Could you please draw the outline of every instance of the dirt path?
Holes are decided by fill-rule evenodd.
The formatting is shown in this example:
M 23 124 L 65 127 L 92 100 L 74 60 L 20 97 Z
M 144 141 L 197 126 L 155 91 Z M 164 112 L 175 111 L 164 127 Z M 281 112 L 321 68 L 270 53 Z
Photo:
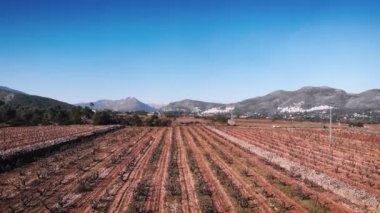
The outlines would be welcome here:
M 194 213 L 201 212 L 201 211 L 199 207 L 199 202 L 197 196 L 197 192 L 196 192 L 194 180 L 191 174 L 191 172 L 188 163 L 188 159 L 187 159 L 185 150 L 183 138 L 181 136 L 179 132 L 179 127 L 176 127 L 174 132 L 175 134 L 176 141 L 178 142 L 179 151 L 178 155 L 179 155 L 178 161 L 180 173 L 180 177 L 182 196 L 181 208 L 183 213 L 196 212 Z

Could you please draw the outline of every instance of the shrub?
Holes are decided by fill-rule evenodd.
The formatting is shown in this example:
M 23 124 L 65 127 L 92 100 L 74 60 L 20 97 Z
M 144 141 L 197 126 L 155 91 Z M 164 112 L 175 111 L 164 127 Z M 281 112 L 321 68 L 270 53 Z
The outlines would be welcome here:
M 361 122 L 352 122 L 348 123 L 349 125 L 349 127 L 364 127 L 364 124 Z
M 91 191 L 92 189 L 95 185 L 99 177 L 99 173 L 97 172 L 95 172 L 91 174 L 83 179 L 79 181 L 78 191 L 81 193 L 84 192 Z

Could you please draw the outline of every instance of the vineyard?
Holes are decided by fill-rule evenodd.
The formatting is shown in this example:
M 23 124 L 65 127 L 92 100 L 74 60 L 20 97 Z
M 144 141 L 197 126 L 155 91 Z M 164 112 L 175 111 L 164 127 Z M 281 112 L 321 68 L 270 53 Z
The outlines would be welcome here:
M 0 174 L 0 212 L 200 212 L 380 212 L 380 136 L 376 133 L 353 131 L 341 129 L 335 131 L 333 143 L 329 144 L 327 130 L 313 128 L 264 128 L 209 126 L 199 125 L 164 127 L 128 127 L 113 131 L 73 146 L 64 146 L 52 154 L 25 165 Z M 53 140 L 87 132 L 104 129 L 106 127 L 73 126 L 66 130 L 48 127 L 9 128 L 6 134 L 13 134 L 1 143 L 2 150 Z
M 11 156 L 19 153 L 23 153 L 62 143 L 76 139 L 82 137 L 89 136 L 94 134 L 108 131 L 112 129 L 117 128 L 117 126 L 103 126 L 81 125 L 73 125 L 69 126 L 37 126 L 18 128 L 20 127 L 14 127 L 0 128 L 0 159 L 4 159 Z

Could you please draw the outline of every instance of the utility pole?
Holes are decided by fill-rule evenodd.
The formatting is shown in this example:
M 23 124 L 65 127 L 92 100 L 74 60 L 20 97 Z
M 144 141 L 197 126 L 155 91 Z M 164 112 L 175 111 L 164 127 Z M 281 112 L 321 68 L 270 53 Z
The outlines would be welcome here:
M 330 148 L 332 144 L 332 106 L 330 106 L 330 119 L 329 134 L 329 138 Z

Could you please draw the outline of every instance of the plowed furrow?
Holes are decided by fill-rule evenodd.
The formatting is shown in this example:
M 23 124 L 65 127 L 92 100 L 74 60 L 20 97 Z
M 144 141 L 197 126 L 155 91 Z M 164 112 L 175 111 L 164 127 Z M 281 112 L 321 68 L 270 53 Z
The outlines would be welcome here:
M 300 189 L 311 196 L 311 197 L 316 199 L 331 210 L 335 212 L 352 212 L 341 205 L 342 200 L 334 194 L 328 191 L 323 191 L 319 188 L 310 187 L 301 181 L 295 179 L 290 177 L 281 170 L 281 171 L 271 166 L 263 162 L 262 159 L 243 149 L 239 146 L 230 142 L 226 139 L 212 132 L 206 127 L 202 127 L 202 129 L 208 132 L 217 138 L 221 142 L 221 144 L 233 152 L 235 156 L 240 156 L 239 160 L 248 166 L 256 166 L 259 170 L 271 175 L 280 181 L 287 184 L 290 186 Z M 356 209 L 356 206 L 349 202 L 350 208 Z
M 122 187 L 118 190 L 110 207 L 108 212 L 127 212 L 130 202 L 134 194 L 134 190 L 137 186 L 144 174 L 146 168 L 148 164 L 150 158 L 153 152 L 162 138 L 164 132 L 163 128 L 157 135 L 154 141 L 152 146 L 150 146 L 148 150 L 141 157 L 138 162 L 136 166 L 132 171 L 127 177 L 125 182 Z
M 165 186 L 167 178 L 168 163 L 170 155 L 169 149 L 171 145 L 172 141 L 171 139 L 172 129 L 166 132 L 164 140 L 165 140 L 163 149 L 158 162 L 155 167 L 155 171 L 152 177 L 150 186 L 151 186 L 149 195 L 148 200 L 145 205 L 144 208 L 146 212 L 163 212 L 165 191 Z
M 41 194 L 37 198 L 41 200 L 40 205 L 34 206 L 32 208 L 28 208 L 28 211 L 42 211 L 47 209 L 41 204 L 44 203 L 48 208 L 52 208 L 57 205 L 57 201 L 58 197 L 68 198 L 75 196 L 77 199 L 84 196 L 81 194 L 77 194 L 78 180 L 89 175 L 98 169 L 106 167 L 105 162 L 114 151 L 111 154 L 108 150 L 117 145 L 128 145 L 131 143 L 123 143 L 121 139 L 126 132 L 136 131 L 137 129 L 124 129 L 117 131 L 98 138 L 91 142 L 92 146 L 103 146 L 107 148 L 105 150 L 97 151 L 105 154 L 105 157 L 99 162 L 87 164 L 86 162 L 92 162 L 91 157 L 92 155 L 87 156 L 93 149 L 85 143 L 81 149 L 68 149 L 67 152 L 72 152 L 72 154 L 66 159 L 74 164 L 74 168 L 63 168 L 57 173 L 45 179 L 39 180 L 29 187 L 28 187 L 30 191 L 37 191 Z M 75 168 L 75 166 L 84 164 L 88 165 L 83 172 Z M 62 181 L 67 177 L 73 177 L 72 180 L 64 184 Z M 59 164 L 67 164 L 65 157 L 64 160 L 56 162 Z M 117 138 L 115 142 L 109 139 L 113 137 Z M 62 205 L 72 205 L 72 203 L 65 203 Z M 47 163 L 48 165 L 50 161 L 46 158 Z M 42 163 L 46 160 L 42 160 L 41 165 L 45 165 Z M 78 158 L 74 156 L 84 156 Z
M 221 158 L 216 155 L 214 150 L 211 150 L 209 146 L 205 142 L 205 141 L 193 132 L 193 128 L 188 128 L 189 131 L 195 142 L 199 147 L 199 148 L 205 150 L 202 152 L 206 153 L 205 161 L 209 161 L 210 165 L 215 167 L 214 170 L 219 169 L 219 173 L 224 173 L 228 178 L 234 187 L 238 188 L 240 192 L 230 192 L 231 197 L 235 198 L 238 207 L 246 211 L 250 210 L 251 211 L 265 212 L 269 212 L 273 211 L 267 203 L 264 197 L 257 194 L 252 191 L 247 183 L 243 181 L 241 177 L 226 164 Z
M 272 185 L 261 176 L 238 160 L 231 153 L 226 151 L 216 144 L 215 139 L 212 134 L 206 135 L 203 131 L 198 128 L 194 128 L 193 132 L 193 136 L 198 138 L 201 144 L 219 166 L 223 168 L 231 177 L 235 177 L 240 182 L 239 185 L 245 190 L 245 194 L 247 194 L 253 197 L 259 201 L 259 205 L 263 204 L 265 207 L 264 211 L 268 211 L 270 207 L 267 204 L 267 200 L 269 196 L 277 198 L 277 201 L 280 201 L 283 206 L 294 212 L 307 212 L 307 210 L 293 200 L 288 197 L 283 193 Z M 264 195 L 260 194 L 253 193 L 249 186 L 244 181 L 239 172 L 243 171 L 247 173 L 250 177 L 250 179 L 253 179 L 256 185 L 265 191 L 266 198 Z M 228 165 L 222 157 L 230 161 L 231 166 Z M 223 155 L 218 157 L 217 152 L 221 153 Z M 213 146 L 209 145 L 212 144 Z M 201 139 L 204 138 L 204 140 Z
M 195 145 L 195 144 L 186 128 L 184 128 L 184 133 L 185 139 L 192 153 L 193 153 L 199 167 L 207 183 L 208 184 L 209 184 L 212 191 L 212 199 L 215 204 L 215 205 L 219 212 L 232 212 L 236 211 L 229 197 L 216 177 L 215 177 L 210 168 L 203 159 L 202 155 Z
M 179 129 L 177 126 L 175 129 L 175 137 L 178 142 L 179 151 L 178 155 L 179 155 L 178 161 L 180 172 L 180 178 L 182 195 L 181 208 L 183 213 L 194 212 L 201 212 L 199 205 L 199 202 L 197 196 L 197 192 L 195 188 L 195 185 L 194 180 L 191 174 L 190 167 L 189 167 L 185 149 L 183 139 L 179 133 Z
M 112 168 L 112 169 L 103 179 L 99 181 L 94 190 L 86 194 L 77 202 L 76 201 L 76 206 L 79 207 L 77 211 L 80 212 L 86 211 L 90 211 L 92 207 L 91 205 L 93 201 L 95 201 L 100 198 L 106 193 L 108 188 L 109 190 L 113 184 L 114 186 L 120 178 L 120 174 L 126 166 L 127 163 L 134 159 L 139 159 L 139 154 L 141 157 L 141 150 L 143 150 L 145 146 L 151 146 L 151 135 L 144 135 L 132 144 L 136 146 L 131 147 L 133 148 L 127 153 L 127 155 L 122 161 Z

